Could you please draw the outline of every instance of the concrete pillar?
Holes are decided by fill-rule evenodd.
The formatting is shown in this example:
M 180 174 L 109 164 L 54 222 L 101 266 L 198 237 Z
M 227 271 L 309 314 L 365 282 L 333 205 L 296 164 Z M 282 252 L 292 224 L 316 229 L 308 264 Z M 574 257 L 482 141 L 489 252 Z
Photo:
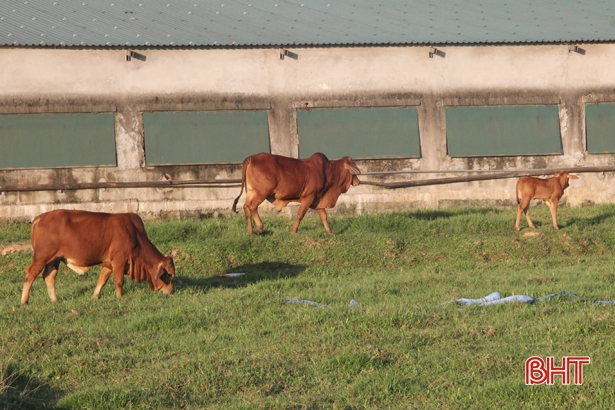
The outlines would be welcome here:
M 427 170 L 439 169 L 441 165 L 447 163 L 446 129 L 444 105 L 440 100 L 430 99 L 425 99 L 418 107 L 419 130 L 421 150 L 421 168 Z
M 269 132 L 271 153 L 289 157 L 298 158 L 299 152 L 299 144 L 296 115 L 296 111 L 291 102 L 284 101 L 272 103 L 272 109 L 268 111 Z
M 117 160 L 117 165 L 119 170 L 124 170 L 139 169 L 145 167 L 145 155 L 143 131 L 143 121 L 141 113 L 133 108 L 126 106 L 119 109 L 115 116 L 115 133 Z
M 563 100 L 559 105 L 559 114 L 562 143 L 563 155 L 574 159 L 574 165 L 582 165 L 585 160 L 586 143 L 585 128 L 585 105 L 582 97 L 571 97 Z

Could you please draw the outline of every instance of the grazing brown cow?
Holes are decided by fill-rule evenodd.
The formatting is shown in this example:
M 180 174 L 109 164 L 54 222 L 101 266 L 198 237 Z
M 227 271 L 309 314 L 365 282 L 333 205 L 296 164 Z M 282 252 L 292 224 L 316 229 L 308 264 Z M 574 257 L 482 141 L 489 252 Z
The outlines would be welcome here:
M 552 223 L 555 230 L 559 229 L 557 222 L 557 205 L 563 194 L 565 189 L 569 186 L 569 179 L 578 179 L 578 176 L 562 172 L 550 178 L 544 179 L 532 177 L 528 177 L 520 178 L 516 185 L 516 197 L 518 205 L 518 209 L 515 227 L 518 232 L 520 229 L 519 224 L 522 211 L 525 214 L 529 227 L 533 229 L 535 228 L 530 219 L 529 214 L 529 204 L 532 199 L 543 200 L 549 208 L 552 216 Z M 518 199 L 521 194 L 522 200 Z
M 298 159 L 264 153 L 260 153 L 249 157 L 244 160 L 242 168 L 242 188 L 240 194 L 234 201 L 232 209 L 236 212 L 236 206 L 245 185 L 246 189 L 246 200 L 243 208 L 246 216 L 248 233 L 253 235 L 252 218 L 260 234 L 263 230 L 263 225 L 257 210 L 258 206 L 266 199 L 272 203 L 279 211 L 291 202 L 300 202 L 296 221 L 292 229 L 292 233 L 296 233 L 300 223 L 309 208 L 316 209 L 327 233 L 332 234 L 327 219 L 326 208 L 334 207 L 339 196 L 343 193 L 347 192 L 351 185 L 356 187 L 360 182 L 357 176 L 361 172 L 349 156 L 330 162 L 323 153 L 316 153 L 306 159 Z
M 31 237 L 34 253 L 32 262 L 26 269 L 21 304 L 27 304 L 31 287 L 35 279 L 44 268 L 43 275 L 51 301 L 56 302 L 55 280 L 60 262 L 66 263 L 69 268 L 82 275 L 94 266 L 102 266 L 95 290 L 91 298 L 98 298 L 102 288 L 113 272 L 117 298 L 122 297 L 122 288 L 125 274 L 138 283 L 145 279 L 152 290 L 168 294 L 172 292 L 175 269 L 172 256 L 164 257 L 148 239 L 141 217 L 133 213 L 110 214 L 71 210 L 55 210 L 41 215 L 34 219 L 31 226 Z

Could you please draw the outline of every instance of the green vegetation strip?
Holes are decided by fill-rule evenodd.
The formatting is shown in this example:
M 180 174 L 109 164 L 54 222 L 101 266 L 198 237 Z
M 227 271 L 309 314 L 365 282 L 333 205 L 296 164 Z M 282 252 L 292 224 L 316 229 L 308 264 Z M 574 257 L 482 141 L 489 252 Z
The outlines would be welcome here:
M 123 299 L 116 300 L 112 283 L 106 285 L 99 300 L 90 300 L 99 268 L 80 277 L 63 266 L 57 280 L 59 303 L 50 303 L 42 278 L 35 282 L 28 307 L 19 306 L 23 273 L 32 256 L 17 245 L 29 242 L 28 223 L 2 223 L 0 231 L 0 408 L 42 409 L 264 409 L 551 408 L 609 408 L 614 402 L 615 306 L 594 306 L 593 301 L 615 299 L 615 205 L 581 208 L 559 207 L 560 231 L 553 231 L 546 206 L 531 208 L 537 230 L 514 231 L 515 209 L 464 208 L 362 216 L 330 216 L 334 236 L 326 235 L 318 218 L 305 218 L 297 235 L 289 234 L 293 221 L 279 217 L 265 218 L 265 235 L 247 236 L 243 216 L 145 223 L 151 240 L 164 253 L 174 253 L 177 269 L 176 292 L 169 296 L 154 293 L 145 285 L 126 280 Z M 591 364 L 585 366 L 583 384 L 563 386 L 558 375 L 554 385 L 525 386 L 523 365 L 528 357 L 562 356 L 591 356 Z M 566 289 L 580 298 L 557 297 L 534 304 L 507 304 L 485 307 L 438 304 L 461 297 L 480 298 L 497 290 L 503 297 L 520 294 L 537 298 Z M 285 299 L 309 300 L 332 308 L 289 302 Z M 354 298 L 360 306 L 347 306 Z M 246 273 L 242 275 L 218 276 L 228 273 Z

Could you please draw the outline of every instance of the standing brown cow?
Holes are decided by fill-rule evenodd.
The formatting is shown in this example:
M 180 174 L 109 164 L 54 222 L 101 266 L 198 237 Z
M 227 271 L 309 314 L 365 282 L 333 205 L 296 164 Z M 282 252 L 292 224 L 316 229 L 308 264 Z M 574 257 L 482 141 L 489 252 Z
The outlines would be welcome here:
M 245 186 L 246 190 L 246 200 L 243 208 L 245 213 L 248 233 L 253 235 L 252 218 L 260 234 L 263 230 L 263 225 L 258 213 L 257 207 L 265 200 L 269 200 L 279 211 L 291 202 L 300 202 L 296 221 L 292 229 L 292 233 L 296 233 L 300 223 L 309 208 L 317 211 L 327 233 L 332 234 L 327 219 L 326 208 L 333 208 L 341 194 L 347 192 L 351 185 L 356 187 L 360 182 L 357 176 L 361 172 L 349 156 L 331 162 L 323 153 L 316 153 L 306 159 L 298 159 L 265 153 L 260 153 L 249 157 L 244 160 L 242 168 L 242 186 L 240 194 L 234 201 L 232 209 L 236 212 L 236 206 Z
M 521 212 L 525 213 L 526 219 L 530 228 L 534 229 L 534 226 L 529 217 L 529 207 L 531 199 L 544 200 L 550 210 L 554 229 L 559 229 L 557 222 L 557 205 L 563 194 L 565 189 L 569 186 L 569 179 L 578 179 L 578 176 L 569 174 L 565 171 L 550 178 L 544 179 L 532 177 L 528 177 L 520 178 L 516 185 L 516 199 L 518 204 L 518 209 L 515 227 L 518 232 L 520 229 L 520 222 Z M 521 201 L 518 196 L 521 196 Z
M 60 262 L 66 263 L 68 267 L 81 275 L 98 265 L 102 267 L 92 299 L 98 297 L 102 288 L 113 273 L 117 297 L 121 297 L 125 273 L 136 282 L 147 281 L 151 289 L 166 294 L 172 293 L 175 268 L 171 256 L 164 257 L 148 239 L 141 217 L 133 213 L 110 214 L 73 210 L 55 210 L 41 215 L 34 219 L 31 226 L 31 237 L 34 253 L 32 262 L 26 269 L 21 304 L 27 304 L 31 287 L 36 277 L 43 271 L 43 275 L 51 301 L 56 302 L 55 280 Z

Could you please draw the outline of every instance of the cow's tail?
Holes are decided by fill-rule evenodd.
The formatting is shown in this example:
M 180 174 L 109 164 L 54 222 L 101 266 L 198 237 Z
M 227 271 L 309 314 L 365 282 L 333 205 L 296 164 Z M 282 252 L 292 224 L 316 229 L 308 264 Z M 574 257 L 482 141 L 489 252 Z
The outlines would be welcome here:
M 30 230 L 30 234 L 32 246 L 34 249 L 34 231 L 35 227 L 40 220 L 42 215 L 38 215 L 31 223 Z
M 234 200 L 232 208 L 233 212 L 237 213 L 236 207 L 239 199 L 243 193 L 244 187 L 246 184 L 246 175 L 247 167 L 251 161 L 251 157 L 247 157 L 244 161 L 242 165 L 242 182 L 240 194 Z
M 515 190 L 517 204 L 520 204 L 519 191 L 519 187 L 521 180 L 520 178 L 517 182 Z

